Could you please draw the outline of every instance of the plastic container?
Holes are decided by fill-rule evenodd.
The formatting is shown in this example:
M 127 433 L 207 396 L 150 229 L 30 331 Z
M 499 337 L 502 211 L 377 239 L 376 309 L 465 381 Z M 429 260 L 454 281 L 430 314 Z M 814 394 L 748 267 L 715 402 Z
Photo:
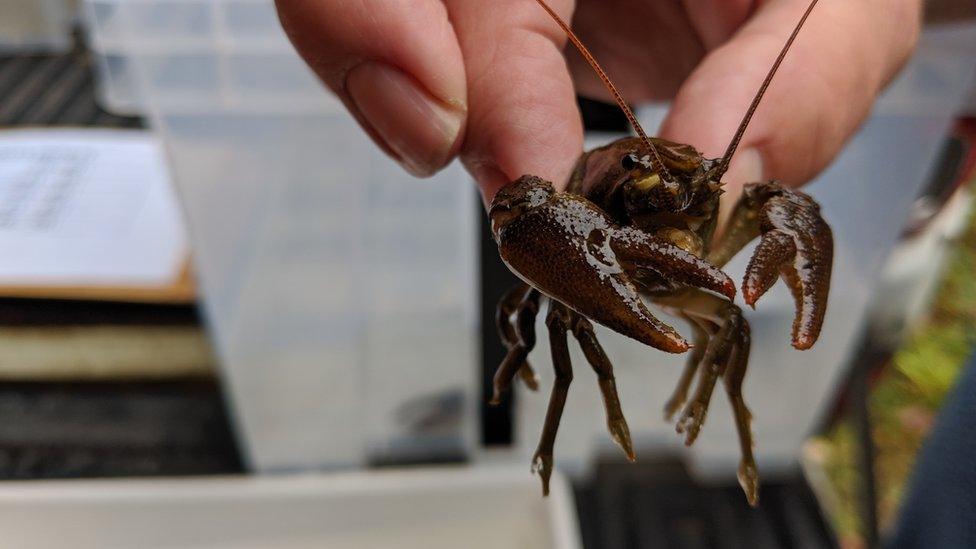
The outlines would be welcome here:
M 121 115 L 144 115 L 147 107 L 138 90 L 132 63 L 131 45 L 125 33 L 124 13 L 121 7 L 122 2 L 103 2 L 88 0 L 83 0 L 80 9 L 82 22 L 86 30 L 89 48 L 95 70 L 95 82 L 96 100 L 105 110 Z
M 67 543 L 78 549 L 180 548 L 184 549 L 265 548 L 290 549 L 309 548 L 408 549 L 471 548 L 578 549 L 580 542 L 571 493 L 562 477 L 554 476 L 551 496 L 542 499 L 537 481 L 524 475 L 524 470 L 463 469 L 451 470 L 411 470 L 320 476 L 154 480 L 51 481 L 5 482 L 0 488 L 0 524 L 5 546 L 21 549 L 61 549 Z
M 189 220 L 206 307 L 249 462 L 260 470 L 356 465 L 365 461 L 452 454 L 473 449 L 476 387 L 474 222 L 472 187 L 456 165 L 428 182 L 413 181 L 374 148 L 333 97 L 324 91 L 284 39 L 270 0 L 85 0 L 97 50 L 127 59 L 134 88 L 164 138 Z M 943 136 L 972 79 L 974 28 L 962 26 L 928 30 L 916 56 L 836 163 L 808 190 L 820 200 L 837 242 L 830 308 L 821 340 L 812 351 L 797 352 L 788 344 L 794 304 L 782 284 L 765 296 L 756 312 L 746 311 L 753 328 L 753 355 L 744 391 L 754 414 L 758 456 L 764 475 L 795 466 L 802 442 L 821 416 L 854 350 L 881 269 L 914 198 L 927 177 Z M 615 364 L 622 399 L 636 442 L 643 451 L 680 452 L 682 444 L 660 412 L 680 372 L 683 358 L 665 355 L 600 329 L 601 338 Z M 569 470 L 582 468 L 607 441 L 597 388 L 579 351 L 573 350 L 577 374 L 557 442 L 557 464 Z M 739 450 L 724 393 L 717 390 L 704 431 L 689 455 L 701 472 L 734 476 Z M 517 444 L 506 458 L 529 463 L 546 410 L 545 392 L 518 399 Z M 729 264 L 729 273 L 741 277 L 748 251 Z M 549 363 L 545 337 L 534 352 L 539 366 Z M 644 109 L 648 128 L 664 109 Z M 545 388 L 552 382 L 550 369 L 539 367 Z
M 49 52 L 61 52 L 69 50 L 72 44 L 70 32 L 75 13 L 76 4 L 74 0 L 0 0 L 0 53 Z
M 294 112 L 321 111 L 326 104 L 334 103 L 294 51 L 281 29 L 271 0 L 84 0 L 82 14 L 96 67 L 98 99 L 107 110 L 121 114 L 149 114 L 150 104 L 194 111 L 208 103 L 219 103 L 222 109 L 254 110 L 263 105 L 273 113 L 288 109 Z
M 757 460 L 766 479 L 778 472 L 795 470 L 804 439 L 815 429 L 833 398 L 865 328 L 865 318 L 888 254 L 900 234 L 910 208 L 929 175 L 952 122 L 972 86 L 976 59 L 976 25 L 927 28 L 915 57 L 879 101 L 872 115 L 831 167 L 804 190 L 816 197 L 835 235 L 835 254 L 829 306 L 822 334 L 813 350 L 795 351 L 789 344 L 794 307 L 792 298 L 781 281 L 751 310 L 738 299 L 752 327 L 751 359 L 743 391 L 752 413 Z M 685 449 L 672 424 L 663 420 L 662 410 L 683 368 L 685 355 L 667 355 L 598 327 L 598 335 L 614 365 L 622 404 L 640 457 L 643 453 L 664 452 L 687 456 L 696 472 L 733 481 L 740 453 L 730 409 L 724 390 L 716 388 L 703 431 L 691 449 Z M 599 451 L 618 457 L 620 452 L 608 442 L 598 387 L 582 354 L 571 344 L 576 374 L 563 418 L 556 449 L 557 464 L 565 471 L 582 469 Z M 534 356 L 544 390 L 538 395 L 523 391 L 517 402 L 517 448 L 526 464 L 534 452 L 545 416 L 548 392 L 552 380 L 547 337 L 539 337 Z M 735 257 L 725 270 L 739 281 L 752 251 L 752 246 Z M 666 111 L 661 107 L 641 111 L 644 128 L 656 128 Z M 688 333 L 682 321 L 666 317 L 681 332 Z M 537 333 L 546 333 L 541 318 Z M 802 97 L 798 97 L 796 108 L 803 108 Z M 901 299 L 891 294 L 879 299 Z
M 476 203 L 472 184 L 457 164 L 428 180 L 415 180 L 377 150 L 331 94 L 314 77 L 286 40 L 270 0 L 87 0 L 86 12 L 95 47 L 107 59 L 121 58 L 119 78 L 104 81 L 109 97 L 120 98 L 133 88 L 167 147 L 172 172 L 187 216 L 207 316 L 223 366 L 224 378 L 248 462 L 261 471 L 353 466 L 372 461 L 463 458 L 473 447 L 477 388 L 474 217 Z
M 155 104 L 179 104 L 193 111 L 206 101 L 219 101 L 225 106 L 254 109 L 256 98 L 267 103 L 272 110 L 278 110 L 290 100 L 300 99 L 301 108 L 319 109 L 323 98 L 321 87 L 295 54 L 280 27 L 272 0 L 83 0 L 82 13 L 96 67 L 98 99 L 104 108 L 118 114 L 149 114 L 150 93 Z M 144 64 L 141 82 L 134 65 L 137 57 Z

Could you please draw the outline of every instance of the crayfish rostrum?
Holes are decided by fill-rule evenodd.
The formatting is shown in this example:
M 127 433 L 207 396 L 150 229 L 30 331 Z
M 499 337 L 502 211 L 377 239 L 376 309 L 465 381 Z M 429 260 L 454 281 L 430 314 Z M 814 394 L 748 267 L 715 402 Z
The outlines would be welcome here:
M 550 182 L 528 174 L 498 191 L 488 211 L 501 258 L 524 282 L 505 295 L 498 306 L 497 325 L 508 352 L 494 378 L 495 402 L 517 375 L 533 386 L 536 378 L 526 359 L 535 342 L 535 322 L 543 296 L 550 300 L 546 319 L 556 379 L 534 464 L 547 494 L 557 429 L 573 375 L 566 341 L 571 331 L 599 379 L 610 434 L 631 460 L 634 456 L 629 430 L 619 402 L 612 365 L 596 338 L 591 320 L 657 349 L 672 353 L 692 351 L 672 397 L 664 406 L 667 419 L 677 414 L 676 428 L 690 446 L 704 423 L 712 392 L 720 377 L 733 408 L 742 454 L 738 477 L 751 505 L 758 502 L 758 474 L 753 454 L 750 412 L 741 393 L 750 351 L 750 326 L 733 300 L 737 286 L 720 268 L 754 238 L 761 238 L 746 270 L 742 286 L 743 301 L 751 307 L 781 276 L 797 301 L 791 341 L 796 349 L 809 349 L 817 340 L 825 314 L 833 256 L 833 236 L 813 198 L 772 181 L 748 184 L 717 239 L 716 232 L 723 175 L 764 92 L 817 1 L 810 4 L 768 74 L 722 159 L 705 159 L 693 146 L 647 137 L 608 77 L 572 31 L 542 0 L 536 0 L 562 28 L 599 75 L 639 134 L 584 153 L 577 163 L 565 192 L 556 192 Z M 649 302 L 686 321 L 693 335 L 692 344 L 649 311 Z M 687 393 L 697 373 L 698 382 L 690 399 Z

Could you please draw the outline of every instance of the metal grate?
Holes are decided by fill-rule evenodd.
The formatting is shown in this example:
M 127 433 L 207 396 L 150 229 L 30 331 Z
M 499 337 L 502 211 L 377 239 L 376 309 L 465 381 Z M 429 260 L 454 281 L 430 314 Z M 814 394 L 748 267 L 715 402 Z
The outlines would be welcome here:
M 838 545 L 829 530 L 814 496 L 800 475 L 762 486 L 760 506 L 755 509 L 749 508 L 739 487 L 730 485 L 712 486 L 696 484 L 678 460 L 652 459 L 633 464 L 613 463 L 598 466 L 592 478 L 576 486 L 577 507 L 584 547 L 597 549 L 712 548 L 718 549 L 733 548 L 767 549 L 778 548 L 832 548 Z
M 123 128 L 136 128 L 144 126 L 139 117 L 120 116 L 109 113 L 96 104 L 91 61 L 86 48 L 79 46 L 69 53 L 60 55 L 0 56 L 0 126 L 93 126 Z

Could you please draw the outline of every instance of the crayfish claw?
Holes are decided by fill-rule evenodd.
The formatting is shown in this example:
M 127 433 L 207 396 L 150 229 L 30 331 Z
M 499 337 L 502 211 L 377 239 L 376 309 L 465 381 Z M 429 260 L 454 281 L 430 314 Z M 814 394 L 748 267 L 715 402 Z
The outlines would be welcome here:
M 715 292 L 731 300 L 735 297 L 736 289 L 734 281 L 719 268 L 705 260 L 669 241 L 629 227 L 624 227 L 613 234 L 610 243 L 612 248 L 620 259 L 654 271 L 671 281 Z
M 757 300 L 781 277 L 789 287 L 796 303 L 796 311 L 792 331 L 792 345 L 798 349 L 808 349 L 816 342 L 824 321 L 829 291 L 833 256 L 833 238 L 831 230 L 820 214 L 819 207 L 813 199 L 804 193 L 784 188 L 773 182 L 746 187 L 746 193 L 767 196 L 759 212 L 761 239 L 747 267 L 742 287 L 744 301 L 753 308 Z
M 797 251 L 792 238 L 784 233 L 775 230 L 762 235 L 755 251 L 746 270 L 742 285 L 743 298 L 747 305 L 753 308 L 760 297 L 770 289 L 779 277 L 781 267 L 794 259 Z
M 619 234 L 628 235 L 634 232 L 616 226 L 611 218 L 595 204 L 580 196 L 555 191 L 551 184 L 537 177 L 525 176 L 497 192 L 489 209 L 494 235 L 502 258 L 512 271 L 550 297 L 563 303 L 573 310 L 624 335 L 666 352 L 681 353 L 689 348 L 688 342 L 674 329 L 655 317 L 645 306 L 623 263 L 617 257 L 611 243 Z M 727 294 L 735 291 L 732 282 L 721 279 L 712 285 Z M 675 263 L 675 269 L 690 265 L 689 261 Z M 699 260 L 703 265 L 693 265 L 707 269 L 707 262 Z

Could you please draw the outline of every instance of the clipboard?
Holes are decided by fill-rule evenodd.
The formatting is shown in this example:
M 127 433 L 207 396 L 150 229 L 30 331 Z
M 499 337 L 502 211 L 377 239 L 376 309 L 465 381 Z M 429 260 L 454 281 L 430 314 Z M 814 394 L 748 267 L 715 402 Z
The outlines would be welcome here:
M 137 130 L 77 129 L 25 129 L 0 131 L 0 297 L 16 297 L 178 303 L 193 302 L 195 293 L 185 228 L 160 144 L 150 132 Z

